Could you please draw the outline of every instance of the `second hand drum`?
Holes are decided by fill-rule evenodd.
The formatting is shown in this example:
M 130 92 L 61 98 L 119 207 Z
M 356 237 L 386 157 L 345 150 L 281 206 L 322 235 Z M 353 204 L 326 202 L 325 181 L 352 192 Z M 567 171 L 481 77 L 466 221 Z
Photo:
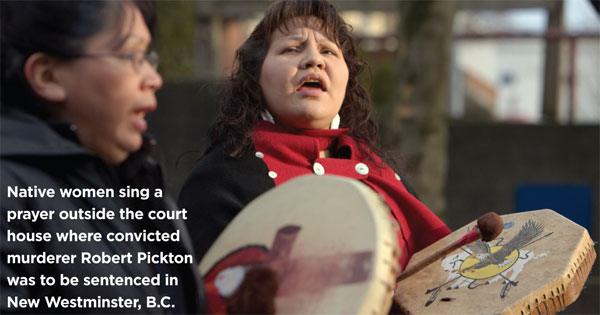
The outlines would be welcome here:
M 403 313 L 411 314 L 555 314 L 577 299 L 587 278 L 596 256 L 593 243 L 586 229 L 551 210 L 546 209 L 500 216 L 504 222 L 504 230 L 496 239 L 489 242 L 477 241 L 456 250 L 404 280 L 399 282 L 394 298 L 403 309 Z M 433 252 L 453 242 L 475 225 L 471 223 L 415 254 L 409 263 L 408 268 L 418 263 Z

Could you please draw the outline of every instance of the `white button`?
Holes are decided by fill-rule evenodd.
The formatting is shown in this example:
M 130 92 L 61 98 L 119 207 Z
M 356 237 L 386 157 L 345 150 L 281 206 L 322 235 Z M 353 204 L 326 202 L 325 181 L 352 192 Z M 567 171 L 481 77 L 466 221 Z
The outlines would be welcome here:
M 324 175 L 325 173 L 324 167 L 319 163 L 317 162 L 316 161 L 313 165 L 313 170 L 316 175 Z
M 361 175 L 366 175 L 369 173 L 369 169 L 368 166 L 363 163 L 357 163 L 355 167 L 356 172 Z
M 268 176 L 273 179 L 274 179 L 278 176 L 276 172 L 272 171 L 269 171 Z
M 395 174 L 395 178 L 400 181 L 401 179 L 401 178 L 396 172 Z
M 262 158 L 260 159 L 264 158 L 264 154 L 261 152 L 256 152 L 255 155 L 257 158 Z

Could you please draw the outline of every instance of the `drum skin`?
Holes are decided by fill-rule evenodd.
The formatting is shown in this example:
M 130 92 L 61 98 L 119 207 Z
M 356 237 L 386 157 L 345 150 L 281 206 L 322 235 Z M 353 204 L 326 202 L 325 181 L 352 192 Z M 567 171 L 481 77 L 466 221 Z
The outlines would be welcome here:
M 396 238 L 397 225 L 390 217 L 389 210 L 381 198 L 367 186 L 355 180 L 340 177 L 308 175 L 291 180 L 261 195 L 241 211 L 227 227 L 211 247 L 200 263 L 199 270 L 204 278 L 211 313 L 225 313 L 227 299 L 249 269 L 258 266 L 276 270 L 279 285 L 275 299 L 276 312 L 284 314 L 349 314 L 383 314 L 388 312 L 392 300 L 395 277 L 399 269 L 398 263 L 399 251 Z
M 478 241 L 455 251 L 399 283 L 394 298 L 406 314 L 555 314 L 576 300 L 581 291 L 596 257 L 593 243 L 586 229 L 553 211 L 546 209 L 500 216 L 504 222 L 504 230 L 497 239 L 487 243 Z M 476 225 L 474 221 L 414 255 L 409 263 L 409 267 L 441 248 L 455 241 Z

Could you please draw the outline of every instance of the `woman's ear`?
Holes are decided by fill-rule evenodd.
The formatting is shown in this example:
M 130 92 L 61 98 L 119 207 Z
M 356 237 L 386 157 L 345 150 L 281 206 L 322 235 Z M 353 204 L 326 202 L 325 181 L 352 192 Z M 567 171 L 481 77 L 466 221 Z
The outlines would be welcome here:
M 57 70 L 61 63 L 57 58 L 48 55 L 44 53 L 37 52 L 29 56 L 24 65 L 24 72 L 26 79 L 34 92 L 43 99 L 50 102 L 63 102 L 66 98 L 66 91 L 60 82 L 57 77 Z

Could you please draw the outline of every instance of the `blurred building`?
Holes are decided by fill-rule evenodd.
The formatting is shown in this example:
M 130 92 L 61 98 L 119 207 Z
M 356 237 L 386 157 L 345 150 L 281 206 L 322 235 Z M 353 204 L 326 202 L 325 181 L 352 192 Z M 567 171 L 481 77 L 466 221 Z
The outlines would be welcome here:
M 597 86 L 600 82 L 600 22 L 590 24 L 590 28 L 571 31 L 567 27 L 559 33 L 551 34 L 546 33 L 546 29 L 536 26 L 535 20 L 546 22 L 548 13 L 540 9 L 523 9 L 503 11 L 459 11 L 455 17 L 455 31 L 457 38 L 454 47 L 454 86 L 450 112 L 453 119 L 469 118 L 469 111 L 474 104 L 471 100 L 478 94 L 485 93 L 491 88 L 495 91 L 495 97 L 478 105 L 482 109 L 488 110 L 494 120 L 509 122 L 530 123 L 540 123 L 542 119 L 542 101 L 544 84 L 544 65 L 546 41 L 560 40 L 559 83 L 558 117 L 561 123 L 573 123 L 596 124 L 600 122 L 600 109 Z M 535 22 L 521 23 L 515 22 L 521 15 L 529 15 Z M 474 79 L 484 83 L 481 90 L 474 89 L 470 81 Z
M 460 1 L 460 6 L 455 16 L 455 40 L 453 52 L 452 86 L 448 112 L 452 119 L 485 120 L 525 123 L 540 123 L 542 119 L 544 95 L 546 44 L 550 41 L 560 40 L 558 92 L 557 118 L 560 123 L 600 123 L 600 93 L 597 88 L 600 84 L 600 21 L 587 0 L 573 0 L 565 2 L 565 17 L 563 30 L 548 30 L 548 3 L 556 3 L 545 1 L 524 1 L 519 4 L 501 4 L 491 1 Z M 208 79 L 224 77 L 230 73 L 235 52 L 261 18 L 268 5 L 269 1 L 197 1 L 195 5 L 196 15 L 195 54 L 193 66 L 195 76 Z M 360 50 L 371 64 L 371 71 L 387 71 L 378 66 L 389 67 L 399 46 L 396 34 L 398 22 L 398 10 L 396 1 L 333 1 L 340 10 L 344 19 L 353 27 L 353 32 L 359 43 Z M 386 96 L 378 96 L 391 90 L 385 87 L 373 87 L 375 103 L 387 103 Z

